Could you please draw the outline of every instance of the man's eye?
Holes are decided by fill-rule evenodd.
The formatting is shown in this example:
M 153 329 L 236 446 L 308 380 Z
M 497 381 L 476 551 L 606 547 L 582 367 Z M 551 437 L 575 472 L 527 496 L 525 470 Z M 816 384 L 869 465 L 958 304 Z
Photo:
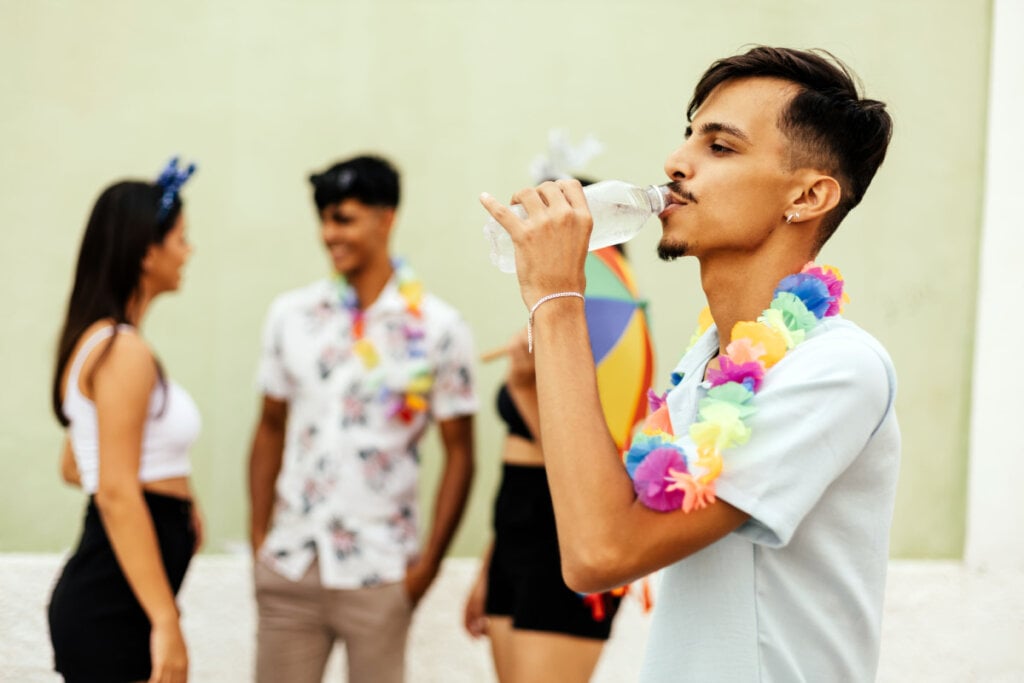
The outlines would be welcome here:
M 731 149 L 722 145 L 713 142 L 710 146 L 710 150 L 714 153 L 718 154 L 731 152 Z

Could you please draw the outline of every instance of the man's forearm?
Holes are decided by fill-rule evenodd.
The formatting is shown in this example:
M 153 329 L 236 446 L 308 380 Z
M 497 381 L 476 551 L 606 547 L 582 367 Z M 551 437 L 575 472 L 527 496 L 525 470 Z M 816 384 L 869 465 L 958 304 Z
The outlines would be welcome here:
M 249 465 L 250 537 L 253 552 L 257 552 L 268 531 L 275 497 L 274 493 L 276 481 L 280 471 L 284 446 L 284 430 L 261 423 L 258 427 L 253 442 Z
M 446 462 L 436 496 L 431 529 L 424 547 L 422 559 L 438 567 L 448 548 L 463 515 L 474 473 L 473 419 L 470 415 L 441 422 L 439 426 L 446 456 Z
M 606 425 L 598 394 L 595 371 L 586 325 L 583 301 L 566 298 L 549 302 L 537 310 L 534 325 L 537 386 L 544 459 L 556 514 L 556 520 L 564 562 L 572 563 L 584 553 L 606 548 L 619 540 L 618 530 L 634 501 L 632 486 Z
M 423 560 L 439 565 L 449 546 L 464 512 L 474 471 L 471 460 L 468 464 L 457 464 L 449 463 L 445 468 L 437 492 L 431 529 L 423 550 Z

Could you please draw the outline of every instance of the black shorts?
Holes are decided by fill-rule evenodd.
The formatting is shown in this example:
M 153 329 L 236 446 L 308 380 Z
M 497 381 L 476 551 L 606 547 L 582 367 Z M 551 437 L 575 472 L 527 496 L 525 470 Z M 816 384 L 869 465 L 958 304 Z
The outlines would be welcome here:
M 54 588 L 48 609 L 49 627 L 54 653 L 55 669 L 70 683 L 103 681 L 109 683 L 148 680 L 151 672 L 150 645 L 150 623 L 127 581 L 115 556 L 94 501 L 90 498 L 79 545 L 67 562 Z M 153 520 L 163 562 L 172 589 L 177 595 L 194 550 L 195 536 L 191 518 L 191 501 L 145 492 L 144 497 Z
M 513 628 L 561 633 L 584 638 L 607 640 L 621 598 L 606 593 L 587 598 L 568 588 L 562 577 L 554 514 L 544 467 L 504 464 L 503 477 L 495 504 L 494 519 L 495 541 L 489 570 L 485 611 L 488 615 L 511 616 Z M 594 600 L 601 600 L 600 609 L 595 611 L 592 606 Z

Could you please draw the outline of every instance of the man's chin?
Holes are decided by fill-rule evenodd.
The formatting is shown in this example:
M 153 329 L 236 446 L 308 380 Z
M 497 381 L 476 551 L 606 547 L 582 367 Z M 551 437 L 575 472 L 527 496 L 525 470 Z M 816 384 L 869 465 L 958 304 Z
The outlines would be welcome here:
M 688 255 L 689 248 L 686 242 L 668 240 L 663 238 L 659 243 L 657 249 L 657 253 L 659 258 L 664 261 L 671 261 L 684 256 Z
M 338 261 L 332 260 L 331 263 L 335 273 L 344 277 L 348 276 L 352 269 L 352 264 L 347 261 Z

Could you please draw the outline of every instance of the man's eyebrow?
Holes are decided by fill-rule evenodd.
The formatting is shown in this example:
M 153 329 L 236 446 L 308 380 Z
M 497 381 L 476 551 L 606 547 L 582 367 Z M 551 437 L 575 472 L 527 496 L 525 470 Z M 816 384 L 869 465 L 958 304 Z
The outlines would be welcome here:
M 699 125 L 699 133 L 702 135 L 707 135 L 715 133 L 725 133 L 733 136 L 747 143 L 751 142 L 749 136 L 739 128 L 731 124 L 715 122 L 707 122 Z M 689 138 L 693 132 L 692 127 L 688 126 L 686 130 L 686 137 Z

